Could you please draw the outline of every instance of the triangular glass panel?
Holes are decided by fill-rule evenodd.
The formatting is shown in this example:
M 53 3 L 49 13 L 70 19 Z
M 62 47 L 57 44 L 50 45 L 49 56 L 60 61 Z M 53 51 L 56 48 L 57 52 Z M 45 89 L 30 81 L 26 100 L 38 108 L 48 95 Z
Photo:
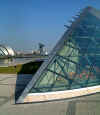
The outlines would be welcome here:
M 63 96 L 59 95 L 61 96 L 54 94 L 60 91 L 73 91 L 73 89 L 83 89 L 88 87 L 100 85 L 100 12 L 96 14 L 94 14 L 98 11 L 93 8 L 89 7 L 85 9 L 84 9 L 82 13 L 80 14 L 79 18 L 74 21 L 68 31 L 63 35 L 61 39 L 53 50 L 49 56 L 48 60 L 42 64 L 42 65 L 35 75 L 22 94 L 19 98 L 17 102 L 28 102 L 27 98 L 28 98 L 29 95 L 34 95 L 38 93 L 38 96 L 46 94 L 44 95 L 46 96 L 37 98 L 32 96 L 29 98 L 29 102 L 39 101 L 43 101 L 59 99 L 68 97 L 67 93 L 66 92 L 66 96 L 64 92 Z M 72 94 L 75 96 L 81 96 L 81 93 L 80 95 L 76 94 Z M 83 93 L 82 91 L 82 95 L 84 95 Z M 90 91 L 93 93 L 95 92 Z M 52 93 L 53 91 L 54 95 Z M 84 93 L 87 94 L 87 92 Z

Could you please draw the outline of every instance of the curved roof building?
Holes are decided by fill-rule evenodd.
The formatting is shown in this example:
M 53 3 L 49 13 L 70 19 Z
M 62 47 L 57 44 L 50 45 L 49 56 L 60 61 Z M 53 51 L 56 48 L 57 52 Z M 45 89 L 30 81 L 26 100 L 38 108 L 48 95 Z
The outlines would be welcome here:
M 15 55 L 14 51 L 11 47 L 2 45 L 0 45 L 0 57 L 4 57 L 9 56 L 7 57 L 11 56 L 14 56 Z

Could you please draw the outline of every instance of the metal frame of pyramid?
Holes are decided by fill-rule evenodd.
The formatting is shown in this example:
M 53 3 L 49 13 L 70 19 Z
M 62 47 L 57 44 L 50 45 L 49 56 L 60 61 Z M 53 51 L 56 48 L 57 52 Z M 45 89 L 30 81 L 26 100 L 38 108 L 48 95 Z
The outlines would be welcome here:
M 64 45 L 70 45 L 70 46 L 70 47 L 74 48 L 74 46 L 72 46 L 70 44 L 66 44 L 67 39 L 72 35 L 73 31 L 73 29 L 75 29 L 79 24 L 79 23 L 84 16 L 85 12 L 89 11 L 91 8 L 92 7 L 88 7 L 84 9 L 83 10 L 80 14 L 81 15 L 77 15 L 80 17 L 76 17 L 74 18 L 75 20 L 71 25 L 58 42 L 54 48 L 51 52 L 48 58 L 41 66 L 34 76 L 25 89 L 19 97 L 17 101 L 15 102 L 18 103 L 31 102 L 48 101 L 54 100 L 58 99 L 69 98 L 85 95 L 87 95 L 93 93 L 100 92 L 100 86 L 94 86 L 90 88 L 86 88 L 85 86 L 85 88 L 77 89 L 68 90 L 66 91 L 67 90 L 62 91 L 58 91 L 37 93 L 28 94 L 31 89 L 36 83 L 44 72 L 46 70 L 53 73 L 54 74 L 58 75 L 59 77 L 59 75 L 63 77 L 67 77 L 65 78 L 71 82 L 71 80 L 68 76 L 62 65 L 60 64 L 59 60 L 60 60 L 64 63 L 66 63 L 66 59 L 68 61 L 72 61 L 70 62 L 75 63 L 74 61 L 70 60 L 67 58 L 63 56 L 59 55 L 58 54 L 59 50 L 61 50 Z M 55 59 L 55 57 L 57 62 L 60 67 L 60 68 L 63 72 L 63 74 L 57 73 L 57 72 L 47 68 L 49 65 L 53 63 L 54 58 Z M 64 59 L 65 61 L 62 60 Z M 82 89 L 82 91 L 80 90 Z M 78 50 L 78 47 L 77 48 Z

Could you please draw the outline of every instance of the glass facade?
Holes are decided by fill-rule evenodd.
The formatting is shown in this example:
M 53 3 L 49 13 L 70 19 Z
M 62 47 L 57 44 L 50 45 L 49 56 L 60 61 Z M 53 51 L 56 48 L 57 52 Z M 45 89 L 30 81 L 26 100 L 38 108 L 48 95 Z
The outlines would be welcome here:
M 4 56 L 8 55 L 8 52 L 4 47 L 0 46 L 0 56 Z
M 36 82 L 34 86 L 31 89 L 29 93 L 42 92 L 59 91 L 64 90 L 68 90 L 87 87 L 93 86 L 100 85 L 100 19 L 89 12 L 85 12 L 84 16 L 82 17 L 76 26 L 73 30 L 69 37 L 68 36 L 64 42 L 63 47 L 58 51 L 54 57 L 51 62 L 43 72 L 40 77 Z
M 7 46 L 0 45 L 0 57 L 13 56 L 14 56 L 14 52 L 13 49 Z

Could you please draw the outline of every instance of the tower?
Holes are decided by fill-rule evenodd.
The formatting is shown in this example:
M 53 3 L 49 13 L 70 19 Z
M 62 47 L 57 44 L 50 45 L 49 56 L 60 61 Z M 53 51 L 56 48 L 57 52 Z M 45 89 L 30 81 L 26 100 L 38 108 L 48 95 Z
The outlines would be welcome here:
M 39 49 L 40 55 L 44 55 L 44 47 L 45 45 L 41 43 L 39 43 Z

